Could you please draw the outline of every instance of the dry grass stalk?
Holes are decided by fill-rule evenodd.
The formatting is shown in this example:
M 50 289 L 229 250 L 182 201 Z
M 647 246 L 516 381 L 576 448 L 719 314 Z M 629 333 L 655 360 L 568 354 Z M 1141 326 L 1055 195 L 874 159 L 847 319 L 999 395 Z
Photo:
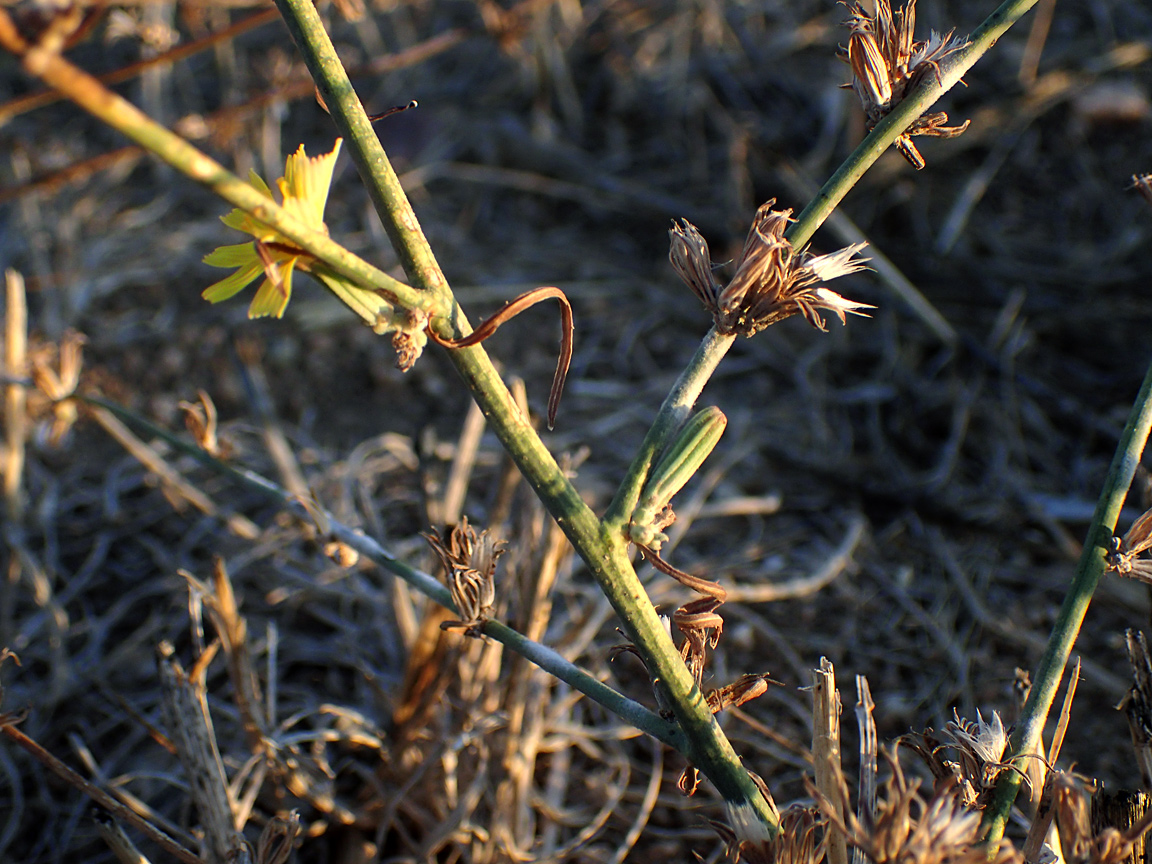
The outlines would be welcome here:
M 206 607 L 224 652 L 233 689 L 233 697 L 251 749 L 256 752 L 264 749 L 264 741 L 267 734 L 267 717 L 248 643 L 247 622 L 240 614 L 232 583 L 223 560 L 217 556 L 213 564 L 213 580 L 210 587 L 186 571 L 179 572 Z
M 241 514 L 228 512 L 220 507 L 206 494 L 186 479 L 153 448 L 137 436 L 111 412 L 99 405 L 87 408 L 89 414 L 107 433 L 161 480 L 166 495 L 176 510 L 182 509 L 185 501 L 207 515 L 221 518 L 237 536 L 251 540 L 259 536 L 261 530 L 250 520 Z
M 866 824 L 872 820 L 876 806 L 876 790 L 878 747 L 877 729 L 873 714 L 875 707 L 870 691 L 870 686 L 866 677 L 862 675 L 856 675 L 856 681 L 858 700 L 855 710 L 860 738 L 859 771 L 857 814 L 861 822 Z M 853 851 L 853 864 L 868 864 L 864 851 L 856 847 Z
M 1129 629 L 1126 633 L 1127 651 L 1133 675 L 1133 683 L 1119 706 L 1126 715 L 1137 762 L 1140 768 L 1142 784 L 1145 790 L 1152 790 L 1152 658 L 1143 632 Z
M 16 270 L 6 269 L 5 274 L 6 299 L 5 308 L 4 372 L 6 380 L 4 403 L 5 429 L 5 442 L 3 466 L 3 488 L 9 531 L 21 524 L 23 519 L 23 503 L 22 482 L 25 453 L 27 387 L 25 383 L 27 372 L 27 304 L 23 277 Z
M 847 798 L 840 795 L 840 785 L 843 781 L 842 775 L 840 745 L 840 722 L 842 707 L 839 691 L 836 686 L 834 665 L 826 658 L 822 657 L 820 667 L 812 671 L 812 754 L 816 788 L 819 793 L 829 804 L 834 809 L 848 806 Z M 829 864 L 847 864 L 847 847 L 843 833 L 835 833 L 828 840 L 827 854 Z
M 175 746 L 189 783 L 190 795 L 199 816 L 204 834 L 206 864 L 230 864 L 251 858 L 251 850 L 235 823 L 234 806 L 208 709 L 204 679 L 207 666 L 216 650 L 209 648 L 187 673 L 175 657 L 175 648 L 165 641 L 157 649 L 157 663 L 163 697 L 163 707 L 169 738 Z
M 1135 845 L 1152 826 L 1152 808 L 1146 808 L 1141 818 L 1123 830 L 1110 826 L 1097 826 L 1093 824 L 1093 793 L 1072 775 L 1064 772 L 1053 772 L 1054 800 L 1064 858 L 1067 864 L 1122 864 L 1130 859 Z

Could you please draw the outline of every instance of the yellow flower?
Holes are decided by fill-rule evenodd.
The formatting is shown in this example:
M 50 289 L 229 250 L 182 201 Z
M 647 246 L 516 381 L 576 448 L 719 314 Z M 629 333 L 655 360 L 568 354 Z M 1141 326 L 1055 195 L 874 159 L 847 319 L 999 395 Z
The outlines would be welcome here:
M 252 235 L 256 240 L 246 243 L 219 247 L 203 260 L 209 266 L 238 268 L 234 273 L 207 288 L 202 295 L 208 302 L 216 303 L 231 298 L 260 275 L 264 277 L 249 308 L 249 318 L 269 316 L 282 317 L 291 295 L 293 274 L 296 269 L 310 273 L 317 260 L 277 231 L 239 208 L 221 218 L 227 226 Z M 276 181 L 282 198 L 282 207 L 292 216 L 310 228 L 328 234 L 323 216 L 335 165 L 342 141 L 338 138 L 331 153 L 308 158 L 303 145 L 286 160 L 285 176 Z M 255 172 L 250 172 L 249 180 L 254 187 L 273 200 L 272 191 Z

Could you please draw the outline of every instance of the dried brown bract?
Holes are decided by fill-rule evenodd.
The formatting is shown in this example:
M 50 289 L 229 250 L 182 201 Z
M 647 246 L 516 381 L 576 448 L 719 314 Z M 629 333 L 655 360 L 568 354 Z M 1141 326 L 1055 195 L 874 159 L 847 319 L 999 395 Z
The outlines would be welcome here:
M 770 683 L 776 683 L 766 674 L 757 674 L 753 673 L 743 675 L 733 683 L 720 688 L 710 690 L 704 695 L 712 713 L 716 714 L 730 707 L 738 707 L 766 693 Z
M 850 85 L 861 100 L 869 131 L 894 109 L 928 73 L 940 75 L 940 62 L 969 43 L 953 36 L 953 30 L 943 36 L 933 31 L 927 41 L 914 42 L 915 16 L 915 0 L 910 0 L 903 9 L 893 13 L 889 0 L 875 0 L 876 12 L 871 16 L 860 2 L 848 5 L 849 17 L 844 23 L 851 31 L 847 48 L 841 55 L 851 66 L 854 78 Z M 948 118 L 945 111 L 920 115 L 896 141 L 897 148 L 918 171 L 926 164 L 912 141 L 912 136 L 956 137 L 970 125 L 968 120 L 959 126 L 947 127 Z
M 1052 777 L 1057 822 L 1063 855 L 1067 864 L 1120 864 L 1131 857 L 1135 841 L 1147 831 L 1152 823 L 1152 809 L 1148 810 L 1145 816 L 1124 832 L 1112 827 L 1106 827 L 1097 834 L 1093 833 L 1091 826 L 1091 805 L 1092 791 L 1086 788 L 1071 775 L 1065 772 L 1055 772 Z
M 827 843 L 827 821 L 816 808 L 792 806 L 781 815 L 779 832 L 772 840 L 756 841 L 740 840 L 733 829 L 718 823 L 711 823 L 727 845 L 727 863 L 744 862 L 751 864 L 819 864 L 824 861 Z
M 423 534 L 438 555 L 444 568 L 449 588 L 461 620 L 442 622 L 441 629 L 463 629 L 466 635 L 478 638 L 484 625 L 491 615 L 495 604 L 494 574 L 497 561 L 503 551 L 503 542 L 492 537 L 487 530 L 477 534 L 464 518 L 443 537 L 436 534 Z
M 831 311 L 845 324 L 846 313 L 865 315 L 861 310 L 875 307 L 849 300 L 819 284 L 863 269 L 865 259 L 853 258 L 867 244 L 857 243 L 830 254 L 815 256 L 794 249 L 784 235 L 792 210 L 775 211 L 773 198 L 759 208 L 746 240 L 735 274 L 726 287 L 721 288 L 713 276 L 711 258 L 707 244 L 695 227 L 685 219 L 670 230 L 670 260 L 677 273 L 700 299 L 711 313 L 718 330 L 723 333 L 750 336 L 772 324 L 799 313 L 822 332 L 827 328 L 821 310 Z

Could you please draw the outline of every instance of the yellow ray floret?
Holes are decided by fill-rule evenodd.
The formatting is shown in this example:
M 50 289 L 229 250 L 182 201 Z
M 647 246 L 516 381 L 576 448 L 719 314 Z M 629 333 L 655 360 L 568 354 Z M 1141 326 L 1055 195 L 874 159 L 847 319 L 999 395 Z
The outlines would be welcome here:
M 231 298 L 263 273 L 264 277 L 249 308 L 249 317 L 282 316 L 291 296 L 293 272 L 297 269 L 309 272 L 315 259 L 279 232 L 238 208 L 221 218 L 225 225 L 255 237 L 252 242 L 220 247 L 203 259 L 209 266 L 237 268 L 235 272 L 205 289 L 202 296 L 210 302 L 215 303 Z M 292 216 L 312 229 L 328 234 L 323 216 L 335 166 L 342 142 L 338 138 L 331 153 L 309 158 L 302 144 L 286 161 L 285 176 L 276 182 L 282 198 L 282 207 Z M 250 172 L 249 182 L 270 200 L 274 200 L 271 188 L 254 172 Z

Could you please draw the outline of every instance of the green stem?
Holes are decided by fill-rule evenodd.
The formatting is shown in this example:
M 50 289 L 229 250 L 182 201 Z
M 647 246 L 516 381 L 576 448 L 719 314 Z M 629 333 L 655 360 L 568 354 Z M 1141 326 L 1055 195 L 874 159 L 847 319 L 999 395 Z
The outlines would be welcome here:
M 679 750 L 686 748 L 683 734 L 670 722 L 606 685 L 547 646 L 529 639 L 501 622 L 489 619 L 484 628 L 485 633 L 585 695 L 634 727 Z M 214 457 L 203 449 L 117 403 L 98 397 L 76 397 L 84 402 L 104 408 L 148 435 L 162 439 L 175 449 L 192 457 L 213 471 L 226 475 L 255 490 L 308 521 L 315 515 L 293 495 L 275 483 L 252 471 L 235 467 Z M 332 536 L 400 578 L 440 605 L 457 613 L 449 589 L 433 577 L 398 559 L 373 539 L 338 521 L 328 512 L 317 506 L 314 510 L 319 511 Z
M 447 282 L 423 233 L 414 211 L 332 44 L 312 0 L 275 0 L 294 41 L 300 48 L 309 71 L 319 90 L 340 133 L 351 142 L 350 153 L 409 279 L 421 290 L 448 293 Z
M 629 559 L 625 540 L 620 531 L 605 531 L 519 409 L 482 346 L 448 350 L 448 354 L 501 443 L 599 583 L 652 674 L 664 684 L 685 739 L 683 752 L 711 781 L 723 797 L 761 821 L 769 834 L 776 831 L 775 815 L 726 738 L 651 603 Z M 409 274 L 416 286 L 443 294 L 445 305 L 452 303 L 453 321 L 437 318 L 430 325 L 443 336 L 451 338 L 470 331 L 467 320 L 451 298 L 451 293 L 374 133 L 350 84 L 311 0 L 276 0 L 338 126 L 348 138 L 351 151 Z
M 841 166 L 804 210 L 786 233 L 795 248 L 804 247 L 819 227 L 868 169 L 895 140 L 942 95 L 958 83 L 966 72 L 993 46 L 1000 36 L 1032 7 L 1038 0 L 1006 0 L 969 36 L 969 44 L 940 64 L 939 75 L 927 75 L 919 87 L 909 95 L 878 124 Z
M 1009 760 L 1023 768 L 1023 755 L 1035 752 L 1071 652 L 1099 579 L 1106 569 L 1105 553 L 1115 531 L 1117 520 L 1152 427 L 1152 365 L 1150 365 L 1115 453 L 1091 522 L 1079 564 L 1035 674 L 1030 692 L 1008 745 Z M 995 844 L 1001 839 L 1022 778 L 1022 770 L 1001 772 L 993 799 L 984 812 L 983 823 L 988 843 Z
M 635 508 L 648 473 L 664 448 L 687 419 L 703 388 L 735 340 L 736 336 L 720 334 L 715 325 L 706 336 L 667 396 L 604 517 L 606 530 L 621 530 L 628 523 Z
M 177 135 L 154 121 L 130 103 L 59 55 L 28 44 L 19 36 L 6 12 L 0 9 L 0 45 L 21 56 L 25 69 L 98 118 L 154 154 L 185 175 L 209 188 L 225 200 L 275 229 L 294 243 L 361 287 L 372 291 L 383 290 L 400 306 L 436 313 L 440 310 L 436 300 L 396 280 L 345 249 L 326 235 L 303 224 L 262 193 Z

